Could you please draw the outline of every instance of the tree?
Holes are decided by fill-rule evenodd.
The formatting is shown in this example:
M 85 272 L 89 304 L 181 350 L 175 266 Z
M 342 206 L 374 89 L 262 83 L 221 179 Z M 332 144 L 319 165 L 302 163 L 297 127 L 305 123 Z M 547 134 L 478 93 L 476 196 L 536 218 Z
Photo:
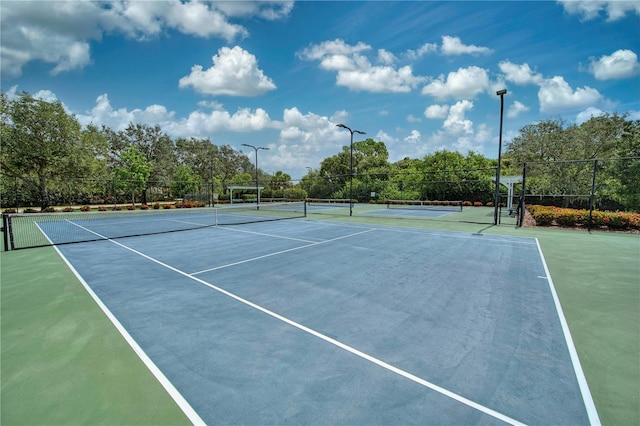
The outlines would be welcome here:
M 43 210 L 50 205 L 50 185 L 54 182 L 62 182 L 67 178 L 74 176 L 79 172 L 87 171 L 86 165 L 91 162 L 89 158 L 92 153 L 81 141 L 81 126 L 75 118 L 66 113 L 61 101 L 49 102 L 34 98 L 24 91 L 15 100 L 9 100 L 3 92 L 0 96 L 0 121 L 2 141 L 2 152 L 0 156 L 1 172 L 3 176 L 19 178 L 36 191 L 38 200 Z
M 179 166 L 174 176 L 171 186 L 171 190 L 172 194 L 183 197 L 188 194 L 199 192 L 202 186 L 202 178 L 188 166 Z
M 132 146 L 121 152 L 121 165 L 115 169 L 116 189 L 120 189 L 131 193 L 132 204 L 136 202 L 136 193 L 143 191 L 146 187 L 153 168 L 152 164 L 146 160 L 144 155 L 138 151 L 136 147 Z

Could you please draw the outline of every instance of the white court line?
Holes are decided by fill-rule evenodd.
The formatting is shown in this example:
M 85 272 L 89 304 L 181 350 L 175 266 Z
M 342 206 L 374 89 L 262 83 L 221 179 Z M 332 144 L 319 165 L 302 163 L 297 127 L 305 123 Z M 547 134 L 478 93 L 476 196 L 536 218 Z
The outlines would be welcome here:
M 394 233 L 404 233 L 428 235 L 433 235 L 445 238 L 466 239 L 472 239 L 477 241 L 496 242 L 505 243 L 507 242 L 516 244 L 535 245 L 535 239 L 530 237 L 525 237 L 515 236 L 506 238 L 502 236 L 489 234 L 474 235 L 458 231 L 443 231 L 445 232 L 430 230 L 419 230 L 389 229 L 382 227 L 378 227 L 376 230 Z
M 589 418 L 590 424 L 595 426 L 601 424 L 590 390 L 579 359 L 577 351 L 573 342 L 569 327 L 563 312 L 563 310 L 557 294 L 543 253 L 537 237 L 536 242 L 541 260 L 545 271 L 546 277 L 538 277 L 541 278 L 546 278 L 550 289 L 565 338 L 566 343 L 569 351 L 577 381 L 579 385 L 585 407 Z
M 376 230 L 375 228 L 371 228 L 363 231 L 331 239 L 318 242 L 313 242 L 309 244 L 263 255 L 239 261 L 191 273 L 190 275 L 197 275 L 203 273 L 221 269 L 266 258 L 278 255 L 311 247 L 355 236 L 370 232 Z
M 265 308 L 226 290 L 180 270 L 112 239 L 104 238 L 112 243 L 117 245 L 138 255 L 183 276 L 191 279 L 216 291 L 244 304 L 320 339 L 381 367 L 399 375 L 481 412 L 512 425 L 524 425 L 524 424 L 503 414 L 482 405 L 421 378 L 356 349 L 339 341 Z M 376 229 L 370 229 L 361 233 L 372 231 Z M 176 394 L 182 398 L 177 389 Z M 334 241 L 341 238 L 326 241 Z M 196 411 L 192 412 L 197 416 Z M 356 235 L 355 233 L 348 236 Z
M 215 229 L 219 229 L 231 232 L 236 232 L 269 237 L 274 238 L 283 239 L 301 242 L 310 243 L 315 243 L 318 241 L 308 240 L 278 235 L 252 231 L 240 229 L 234 227 L 220 226 L 216 226 Z

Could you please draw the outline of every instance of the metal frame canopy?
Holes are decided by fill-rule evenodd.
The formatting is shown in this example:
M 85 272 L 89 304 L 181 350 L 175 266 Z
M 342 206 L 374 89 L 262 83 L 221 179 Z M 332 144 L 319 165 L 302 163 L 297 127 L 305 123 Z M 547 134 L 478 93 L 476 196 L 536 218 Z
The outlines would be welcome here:
M 504 186 L 508 189 L 507 206 L 508 210 L 513 208 L 512 202 L 513 196 L 513 192 L 514 184 L 522 182 L 524 176 L 500 176 L 499 183 Z M 491 179 L 495 181 L 495 177 Z
M 246 186 L 227 186 L 230 191 L 230 204 L 233 204 L 233 191 L 236 190 L 256 190 L 257 188 L 257 200 L 259 201 L 261 189 L 262 190 L 266 187 Z

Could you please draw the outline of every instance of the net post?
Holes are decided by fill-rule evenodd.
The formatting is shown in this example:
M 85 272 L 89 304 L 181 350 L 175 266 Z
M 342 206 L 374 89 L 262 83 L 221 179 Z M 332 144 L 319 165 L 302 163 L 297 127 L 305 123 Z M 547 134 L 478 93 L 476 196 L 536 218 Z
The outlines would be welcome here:
M 304 216 L 306 219 L 307 215 L 307 200 L 304 200 L 303 208 L 304 210 Z

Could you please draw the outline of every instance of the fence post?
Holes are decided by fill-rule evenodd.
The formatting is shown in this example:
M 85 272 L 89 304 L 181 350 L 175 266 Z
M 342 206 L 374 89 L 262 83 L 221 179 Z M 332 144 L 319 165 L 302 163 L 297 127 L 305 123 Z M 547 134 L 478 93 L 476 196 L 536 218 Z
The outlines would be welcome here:
M 588 232 L 591 232 L 593 212 L 594 206 L 595 190 L 597 170 L 597 164 L 598 160 L 594 158 L 593 163 L 593 171 L 591 191 L 589 205 L 589 215 L 588 228 Z
M 518 219 L 518 226 L 521 227 L 523 226 L 525 213 L 525 204 L 526 182 L 526 172 L 527 164 L 525 161 L 523 165 L 522 182 L 522 186 L 518 209 L 519 210 Z

